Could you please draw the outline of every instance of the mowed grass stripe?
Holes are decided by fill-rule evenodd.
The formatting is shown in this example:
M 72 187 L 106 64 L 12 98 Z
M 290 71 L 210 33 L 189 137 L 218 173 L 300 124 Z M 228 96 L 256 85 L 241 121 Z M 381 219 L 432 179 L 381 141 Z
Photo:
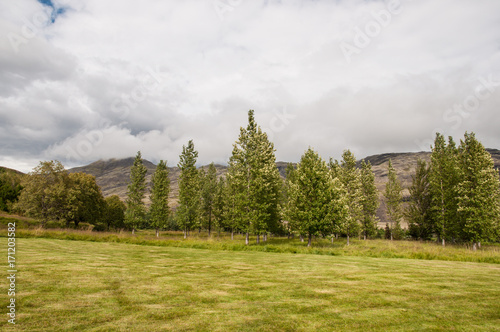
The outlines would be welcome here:
M 15 330 L 27 331 L 288 331 L 377 330 L 381 331 L 424 330 L 500 331 L 500 266 L 496 264 L 359 257 L 328 256 L 256 252 L 235 252 L 111 243 L 29 238 L 17 240 L 18 273 L 17 278 L 17 325 Z M 1 293 L 2 303 L 7 304 L 7 291 Z M 7 315 L 1 325 L 7 327 Z M 6 248 L 6 239 L 2 238 L 1 242 Z

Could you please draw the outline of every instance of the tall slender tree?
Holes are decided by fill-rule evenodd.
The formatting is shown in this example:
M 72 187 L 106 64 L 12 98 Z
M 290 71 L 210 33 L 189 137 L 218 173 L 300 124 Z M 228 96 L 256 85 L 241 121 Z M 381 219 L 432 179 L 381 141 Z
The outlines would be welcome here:
M 296 180 L 291 185 L 289 205 L 288 209 L 289 219 L 294 221 L 297 228 L 300 234 L 306 234 L 308 237 L 308 246 L 311 246 L 312 235 L 317 235 L 326 234 L 339 224 L 345 223 L 349 218 L 347 206 L 345 198 L 341 191 L 342 185 L 338 179 L 333 179 L 325 162 L 315 151 L 309 148 L 301 158 L 296 171 Z
M 431 201 L 429 176 L 430 168 L 424 160 L 419 159 L 417 162 L 417 166 L 414 175 L 412 175 L 412 184 L 409 189 L 410 195 L 410 201 L 405 212 L 409 223 L 409 232 L 411 236 L 417 239 L 426 240 L 430 239 L 433 232 L 433 228 L 431 208 Z
M 161 159 L 152 177 L 151 186 L 151 195 L 150 218 L 151 226 L 155 229 L 157 238 L 159 235 L 159 231 L 166 226 L 170 214 L 170 210 L 168 202 L 168 198 L 170 193 L 170 186 L 169 171 L 167 167 L 167 163 L 162 160 Z
M 226 227 L 226 213 L 227 209 L 226 202 L 227 204 L 226 195 L 226 186 L 224 177 L 220 177 L 217 181 L 215 191 L 213 202 L 213 208 L 214 226 L 217 230 L 219 236 L 222 229 Z
M 360 172 L 356 167 L 356 160 L 354 154 L 349 150 L 345 150 L 343 153 L 340 168 L 333 172 L 336 173 L 346 192 L 348 201 L 349 211 L 349 217 L 348 222 L 344 225 L 345 227 L 342 231 L 347 235 L 347 245 L 349 245 L 349 237 L 358 234 L 360 225 L 362 218 L 362 186 Z
M 198 155 L 198 152 L 195 150 L 193 140 L 190 140 L 187 146 L 183 146 L 183 149 L 178 166 L 180 170 L 179 187 L 179 206 L 177 211 L 179 222 L 184 232 L 184 238 L 188 237 L 188 232 L 195 227 L 199 225 L 200 217 L 200 184 L 198 171 L 195 167 Z
M 447 239 L 451 239 L 457 236 L 457 230 L 458 226 L 457 219 L 458 203 L 457 199 L 458 195 L 457 189 L 459 178 L 458 151 L 452 138 L 450 136 L 448 146 L 443 135 L 437 133 L 431 155 L 431 163 L 429 177 L 430 184 L 429 189 L 431 197 L 431 207 L 432 219 L 434 223 L 434 228 L 444 247 Z
M 474 249 L 483 241 L 491 240 L 495 238 L 496 232 L 500 218 L 500 186 L 498 173 L 494 168 L 494 164 L 491 155 L 486 151 L 484 147 L 476 138 L 474 133 L 465 133 L 464 139 L 461 143 L 459 149 L 459 158 L 461 174 L 458 189 L 458 211 L 461 224 L 462 236 L 464 240 L 472 243 Z
M 398 238 L 401 228 L 400 223 L 403 216 L 402 203 L 402 187 L 400 182 L 397 177 L 397 173 L 392 165 L 392 161 L 393 160 L 389 159 L 388 170 L 388 181 L 386 184 L 386 189 L 384 193 L 388 216 L 390 221 L 390 230 L 391 232 L 390 239 L 393 240 L 395 233 Z
M 249 244 L 249 234 L 253 231 L 257 236 L 257 242 L 259 242 L 261 234 L 266 234 L 278 225 L 279 219 L 279 204 L 281 184 L 281 179 L 276 164 L 274 145 L 269 140 L 267 136 L 256 123 L 254 117 L 254 111 L 250 110 L 248 114 L 248 126 L 240 129 L 240 135 L 233 147 L 233 152 L 229 162 L 229 167 L 227 175 L 227 183 L 234 194 L 232 211 L 239 216 L 240 223 L 239 227 L 246 235 L 246 243 Z
M 202 213 L 204 227 L 208 230 L 208 235 L 211 236 L 212 224 L 214 217 L 214 208 L 217 191 L 217 171 L 214 163 L 211 163 L 208 168 L 207 173 L 203 170 L 200 171 L 201 189 L 201 215 Z
M 140 150 L 138 151 L 131 168 L 130 181 L 128 185 L 127 200 L 126 199 L 127 207 L 125 215 L 125 222 L 132 230 L 132 234 L 135 234 L 135 231 L 141 223 L 145 220 L 146 214 L 146 209 L 144 201 L 146 188 L 146 178 L 147 168 L 144 166 Z
M 377 228 L 378 219 L 376 215 L 377 210 L 379 207 L 379 196 L 377 188 L 375 184 L 375 176 L 372 170 L 371 163 L 362 160 L 361 165 L 361 195 L 362 217 L 362 225 L 361 227 L 365 241 L 368 236 L 373 235 Z

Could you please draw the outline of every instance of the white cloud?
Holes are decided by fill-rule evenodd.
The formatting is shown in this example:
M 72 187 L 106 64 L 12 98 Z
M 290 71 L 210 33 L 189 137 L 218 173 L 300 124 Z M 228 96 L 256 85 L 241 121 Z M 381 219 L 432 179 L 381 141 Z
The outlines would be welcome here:
M 245 126 L 247 109 L 255 109 L 257 121 L 267 130 L 275 143 L 278 159 L 296 161 L 308 146 L 315 147 L 325 157 L 339 157 L 343 149 L 350 148 L 360 157 L 381 152 L 421 150 L 437 128 L 458 138 L 467 130 L 473 130 L 491 147 L 500 147 L 496 113 L 499 103 L 499 87 L 467 117 L 453 118 L 443 116 L 454 104 L 463 102 L 477 87 L 480 78 L 498 75 L 500 68 L 500 2 L 493 0 L 476 3 L 464 0 L 420 1 L 401 0 L 389 17 L 392 1 L 344 1 L 310 0 L 225 2 L 229 5 L 218 11 L 213 1 L 147 1 L 140 4 L 127 0 L 116 3 L 94 0 L 58 0 L 55 5 L 67 9 L 52 24 L 49 19 L 51 11 L 34 0 L 0 4 L 0 30 L 5 38 L 0 39 L 0 123 L 1 129 L 0 162 L 59 158 L 73 165 L 103 158 L 133 156 L 138 149 L 151 160 L 167 159 L 175 165 L 183 144 L 193 138 L 200 153 L 200 163 L 227 161 L 240 126 Z M 68 149 L 82 148 L 88 140 L 93 149 L 67 158 Z M 354 44 L 358 51 L 346 58 L 340 47 L 342 43 Z M 102 141 L 95 145 L 88 137 L 99 138 L 102 133 Z M 283 120 L 283 110 L 294 116 Z M 365 45 L 355 44 L 364 38 Z

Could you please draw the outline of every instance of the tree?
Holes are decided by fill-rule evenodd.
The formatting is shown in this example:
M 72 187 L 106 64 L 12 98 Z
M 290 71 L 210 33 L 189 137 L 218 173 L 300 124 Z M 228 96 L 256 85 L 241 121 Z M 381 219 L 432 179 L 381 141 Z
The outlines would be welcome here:
M 432 219 L 434 223 L 434 228 L 444 247 L 447 239 L 451 239 L 457 236 L 459 227 L 457 222 L 458 218 L 457 212 L 458 210 L 458 198 L 457 187 L 459 179 L 458 152 L 453 140 L 450 136 L 448 146 L 446 143 L 443 135 L 437 133 L 432 149 L 429 179 L 430 184 L 429 189 L 431 197 L 431 207 Z
M 212 164 L 211 162 L 206 173 L 203 169 L 200 173 L 201 187 L 201 213 L 203 218 L 204 224 L 208 230 L 208 235 L 211 235 L 212 226 L 212 222 L 214 218 L 214 210 L 215 200 L 217 192 L 217 171 L 213 162 Z
M 198 152 L 195 150 L 193 140 L 190 140 L 187 146 L 183 146 L 183 149 L 178 166 L 180 170 L 179 187 L 179 206 L 177 211 L 178 215 L 178 220 L 184 232 L 184 239 L 188 236 L 188 231 L 197 226 L 199 222 L 200 212 L 200 190 L 199 175 L 195 165 L 198 157 Z
M 325 234 L 333 228 L 336 224 L 344 222 L 348 214 L 346 205 L 342 198 L 340 181 L 333 179 L 325 162 L 316 152 L 309 148 L 301 158 L 296 171 L 296 180 L 291 185 L 288 213 L 290 220 L 293 220 L 299 232 L 308 236 L 308 246 L 311 246 L 312 235 L 316 235 Z
M 103 217 L 103 222 L 105 223 L 107 231 L 109 231 L 111 226 L 117 229 L 125 227 L 125 222 L 124 224 L 126 206 L 120 199 L 118 195 L 113 195 L 105 198 L 105 201 Z
M 401 229 L 400 222 L 402 218 L 403 214 L 401 202 L 402 200 L 402 187 L 400 182 L 397 177 L 397 174 L 395 170 L 392 165 L 392 161 L 393 160 L 389 159 L 388 170 L 388 181 L 386 184 L 386 189 L 384 193 L 385 200 L 387 209 L 387 213 L 390 221 L 391 240 L 393 240 L 394 236 L 399 237 L 399 233 Z
M 297 183 L 296 182 L 296 174 L 297 176 L 296 170 L 292 163 L 288 163 L 285 172 L 285 180 L 283 184 L 283 192 L 281 205 L 282 215 L 286 222 L 286 230 L 289 236 L 295 231 L 299 228 L 296 224 L 294 220 L 290 220 L 289 216 L 290 216 L 288 209 L 290 205 L 293 184 Z
M 168 221 L 170 211 L 168 203 L 168 197 L 170 193 L 170 186 L 169 173 L 166 162 L 161 159 L 152 177 L 151 190 L 150 222 L 152 227 L 156 229 L 156 236 L 159 237 L 159 230 L 165 227 Z
M 218 181 L 216 186 L 213 204 L 214 225 L 217 229 L 219 235 L 221 230 L 226 226 L 226 213 L 227 209 L 226 202 L 226 186 L 225 182 L 224 177 L 220 177 Z
M 331 168 L 342 184 L 347 196 L 350 217 L 342 230 L 347 236 L 347 245 L 349 245 L 349 237 L 358 233 L 360 224 L 362 219 L 362 184 L 359 170 L 356 167 L 356 160 L 354 154 L 349 150 L 345 150 L 342 156 L 342 160 L 339 168 L 335 166 Z
M 361 196 L 362 218 L 361 226 L 365 241 L 368 236 L 372 236 L 376 232 L 378 220 L 376 213 L 379 206 L 379 200 L 378 191 L 375 182 L 375 177 L 370 162 L 361 161 Z
M 430 182 L 429 181 L 430 167 L 428 167 L 425 161 L 420 159 L 417 161 L 417 165 L 414 176 L 412 174 L 412 184 L 409 189 L 410 195 L 410 201 L 406 210 L 406 214 L 409 225 L 409 231 L 411 236 L 418 239 L 426 240 L 431 238 L 433 230 L 431 207 Z
M 104 208 L 104 198 L 99 186 L 97 185 L 95 177 L 89 174 L 81 173 L 69 173 L 68 180 L 66 203 L 67 206 L 65 219 L 68 227 L 70 222 L 74 222 L 76 228 L 80 222 L 87 222 L 96 226 L 102 219 Z
M 15 208 L 29 216 L 40 220 L 43 228 L 45 227 L 48 221 L 64 218 L 67 212 L 67 193 L 68 173 L 59 161 L 43 161 L 34 170 L 24 177 L 21 183 L 24 189 L 22 190 Z
M 21 182 L 21 175 L 17 174 L 13 171 L 8 170 L 0 167 L 0 210 L 4 211 L 9 212 L 13 204 L 17 201 L 19 196 L 22 189 Z
M 132 234 L 135 234 L 135 231 L 144 220 L 146 215 L 146 209 L 144 201 L 146 186 L 146 177 L 147 169 L 143 164 L 141 152 L 139 151 L 136 156 L 132 168 L 131 166 L 130 183 L 128 184 L 127 201 L 127 209 L 125 215 L 125 222 L 132 230 Z
M 474 133 L 465 133 L 465 136 L 459 147 L 460 179 L 458 186 L 458 211 L 462 232 L 462 236 L 464 240 L 472 243 L 474 249 L 483 241 L 494 239 L 496 230 L 500 219 L 500 186 L 498 173 L 494 168 L 494 163 L 490 155 L 476 138 Z
M 274 145 L 269 141 L 267 136 L 256 123 L 254 117 L 254 111 L 250 110 L 248 114 L 248 128 L 240 128 L 240 135 L 233 147 L 233 151 L 229 163 L 227 178 L 230 192 L 234 192 L 232 213 L 238 215 L 240 223 L 239 228 L 246 233 L 246 242 L 248 245 L 250 232 L 257 234 L 257 242 L 259 242 L 261 234 L 266 234 L 276 228 L 279 222 L 279 204 L 281 185 L 281 179 L 276 164 Z

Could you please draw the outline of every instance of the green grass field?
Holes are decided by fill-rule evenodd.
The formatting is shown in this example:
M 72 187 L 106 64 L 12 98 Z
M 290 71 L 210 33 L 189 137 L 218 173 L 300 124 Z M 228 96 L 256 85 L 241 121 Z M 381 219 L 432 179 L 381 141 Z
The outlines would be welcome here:
M 27 331 L 302 331 L 399 331 L 403 330 L 500 331 L 500 264 L 432 260 L 343 256 L 198 249 L 105 242 L 76 241 L 42 238 L 17 238 L 17 326 L 10 330 L 6 314 L 0 325 L 4 330 Z M 0 296 L 4 313 L 8 302 L 6 281 Z M 6 248 L 7 238 L 0 238 L 1 245 Z

